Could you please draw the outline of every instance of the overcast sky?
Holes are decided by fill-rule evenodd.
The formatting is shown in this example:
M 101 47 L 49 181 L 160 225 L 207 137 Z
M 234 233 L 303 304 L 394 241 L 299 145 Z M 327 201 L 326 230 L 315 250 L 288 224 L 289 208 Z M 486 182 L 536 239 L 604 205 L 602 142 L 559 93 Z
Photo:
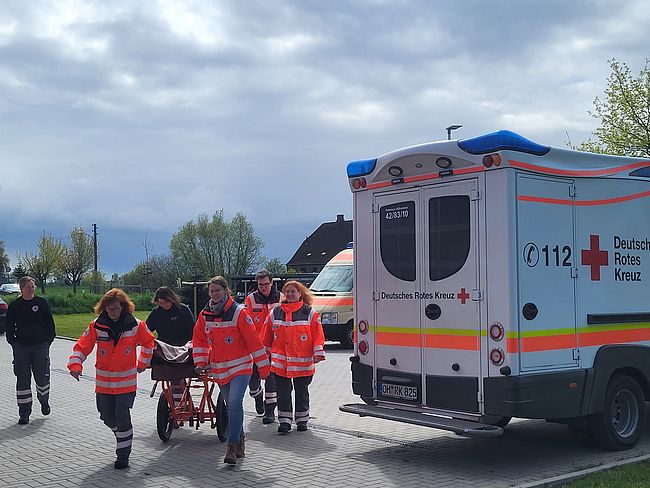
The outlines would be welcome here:
M 463 138 L 509 128 L 541 144 L 564 147 L 567 131 L 573 143 L 585 141 L 598 124 L 589 114 L 596 96 L 602 96 L 610 70 L 607 60 L 613 58 L 628 64 L 636 76 L 649 55 L 650 4 L 642 0 L 422 1 L 381 0 L 315 1 L 33 1 L 3 1 L 0 11 L 0 236 L 14 265 L 16 253 L 32 249 L 43 230 L 65 239 L 72 226 L 99 225 L 100 267 L 106 274 L 127 272 L 144 259 L 145 232 L 154 254 L 167 253 L 170 236 L 186 221 L 223 208 L 227 218 L 243 211 L 265 243 L 264 255 L 287 261 L 302 242 L 320 223 L 335 220 L 337 213 L 353 218 L 345 168 L 350 160 L 370 158 L 404 146 L 446 138 L 445 126 L 463 124 L 453 136 Z

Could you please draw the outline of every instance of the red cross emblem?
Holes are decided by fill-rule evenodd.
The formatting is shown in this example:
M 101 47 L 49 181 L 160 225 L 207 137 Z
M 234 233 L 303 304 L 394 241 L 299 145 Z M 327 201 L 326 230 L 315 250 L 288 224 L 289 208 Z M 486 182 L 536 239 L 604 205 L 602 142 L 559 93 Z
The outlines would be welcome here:
M 458 299 L 460 299 L 462 305 L 463 303 L 463 306 L 466 302 L 466 300 L 470 298 L 470 296 L 466 291 L 464 287 L 463 287 L 458 294 Z
M 582 265 L 586 265 L 591 267 L 591 281 L 600 281 L 600 266 L 608 266 L 608 252 L 604 250 L 599 250 L 599 235 L 590 235 L 590 249 L 586 250 L 581 250 Z

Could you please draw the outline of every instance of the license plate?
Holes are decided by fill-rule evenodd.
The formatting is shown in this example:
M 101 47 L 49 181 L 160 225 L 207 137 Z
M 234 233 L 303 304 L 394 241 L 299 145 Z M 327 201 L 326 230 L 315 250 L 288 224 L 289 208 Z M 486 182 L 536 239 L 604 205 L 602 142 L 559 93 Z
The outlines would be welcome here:
M 410 400 L 416 400 L 418 397 L 418 388 L 413 386 L 395 385 L 396 384 L 379 383 L 379 395 L 389 397 Z

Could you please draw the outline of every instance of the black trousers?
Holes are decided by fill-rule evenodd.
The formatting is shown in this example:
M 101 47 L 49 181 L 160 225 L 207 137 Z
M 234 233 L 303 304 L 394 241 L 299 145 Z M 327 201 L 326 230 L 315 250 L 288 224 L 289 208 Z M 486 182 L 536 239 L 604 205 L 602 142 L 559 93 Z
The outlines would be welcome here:
M 288 378 L 275 374 L 278 399 L 278 419 L 280 423 L 291 423 L 293 417 L 296 423 L 309 421 L 309 392 L 308 387 L 314 376 Z M 295 390 L 295 412 L 292 405 L 292 390 Z
M 48 405 L 49 401 L 50 383 L 50 371 L 49 344 L 45 343 L 37 345 L 28 346 L 15 343 L 12 345 L 13 353 L 13 365 L 14 373 L 17 379 L 16 384 L 16 390 L 17 402 L 20 416 L 29 416 L 32 411 L 32 401 L 31 378 L 33 374 L 36 385 L 37 393 L 37 398 L 42 405 Z
M 116 440 L 116 454 L 118 459 L 128 459 L 132 447 L 133 431 L 130 412 L 133 405 L 136 394 L 135 392 L 114 395 L 110 394 L 96 393 L 96 399 L 97 409 L 100 414 L 100 418 L 114 433 Z
M 261 394 L 264 394 L 265 402 L 267 406 L 273 405 L 274 407 L 277 402 L 277 393 L 275 375 L 271 373 L 264 382 L 264 387 L 262 390 L 261 381 L 256 363 L 254 364 L 253 369 L 249 383 L 249 393 L 251 397 L 256 397 Z

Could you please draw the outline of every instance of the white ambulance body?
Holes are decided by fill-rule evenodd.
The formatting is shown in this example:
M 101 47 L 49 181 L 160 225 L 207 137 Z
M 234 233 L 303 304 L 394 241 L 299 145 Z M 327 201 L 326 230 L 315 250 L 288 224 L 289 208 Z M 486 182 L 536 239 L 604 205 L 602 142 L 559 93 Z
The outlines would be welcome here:
M 336 254 L 324 267 L 310 286 L 314 299 L 312 305 L 319 313 L 326 339 L 340 341 L 344 347 L 352 347 L 354 334 L 353 299 L 353 256 L 352 243 L 349 243 L 347 248 Z
M 342 411 L 440 428 L 468 435 L 499 435 L 511 417 L 539 418 L 568 424 L 572 433 L 612 449 L 627 449 L 637 442 L 645 427 L 644 401 L 650 398 L 650 160 L 605 156 L 539 145 L 509 131 L 499 131 L 470 139 L 429 143 L 394 151 L 373 160 L 350 162 L 348 174 L 354 201 L 354 296 L 357 337 L 352 364 L 353 389 L 365 403 L 340 406 Z

